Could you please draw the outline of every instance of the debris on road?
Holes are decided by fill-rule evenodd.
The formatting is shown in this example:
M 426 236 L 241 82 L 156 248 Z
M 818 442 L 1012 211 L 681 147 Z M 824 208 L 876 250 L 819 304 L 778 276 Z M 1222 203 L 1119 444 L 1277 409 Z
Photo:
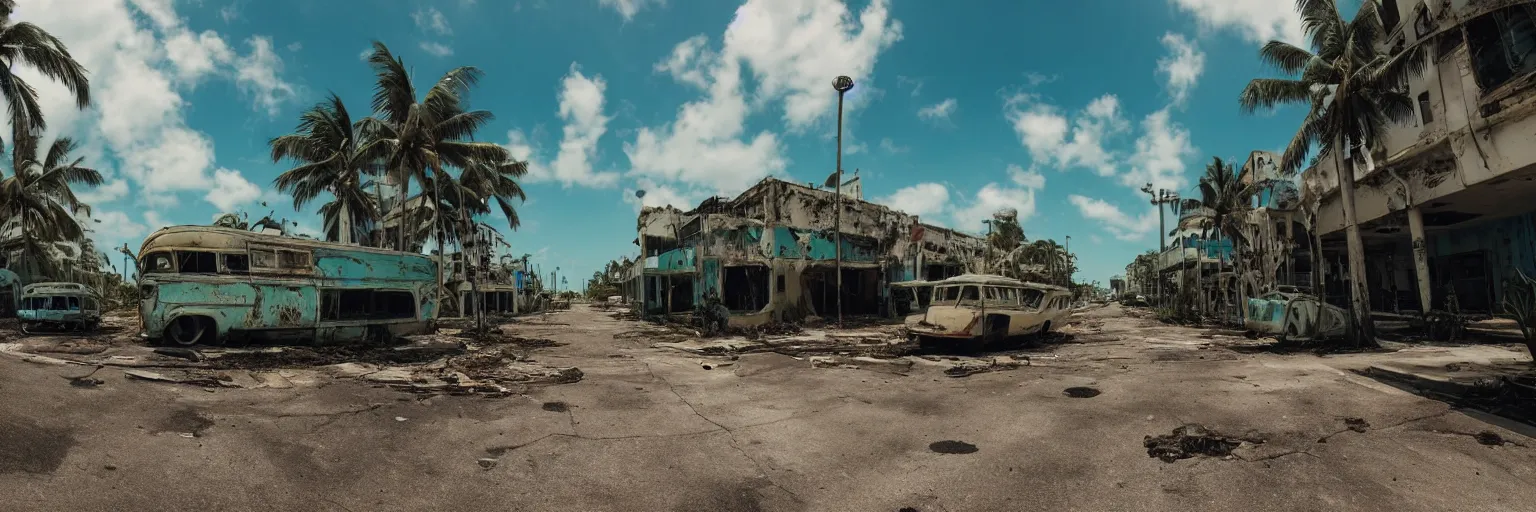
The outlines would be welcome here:
M 1012 370 L 1029 364 L 1028 359 L 1019 360 L 1009 356 L 1000 356 L 987 361 L 963 361 L 943 371 L 946 375 L 953 378 L 966 377 L 981 373 Z
M 569 406 L 564 402 L 556 401 L 554 402 L 546 402 L 541 405 L 542 410 L 546 411 L 563 413 L 569 411 Z
M 176 347 L 163 347 L 152 350 L 155 354 L 184 359 L 194 362 L 199 362 L 205 359 L 203 355 L 199 352 L 191 349 Z
M 1218 433 L 1198 424 L 1188 424 L 1175 428 L 1170 435 L 1146 436 L 1143 444 L 1147 451 L 1149 457 L 1157 458 L 1167 463 L 1200 455 L 1212 457 L 1225 457 L 1231 455 L 1232 451 L 1246 442 L 1254 444 L 1262 444 L 1263 440 L 1231 437 Z
M 1364 433 L 1369 429 L 1370 425 L 1366 420 L 1356 417 L 1348 417 L 1344 419 L 1347 428 L 1352 431 L 1359 433 Z
M 481 458 L 477 460 L 479 466 L 487 470 L 491 469 L 497 466 L 500 460 L 493 458 Z

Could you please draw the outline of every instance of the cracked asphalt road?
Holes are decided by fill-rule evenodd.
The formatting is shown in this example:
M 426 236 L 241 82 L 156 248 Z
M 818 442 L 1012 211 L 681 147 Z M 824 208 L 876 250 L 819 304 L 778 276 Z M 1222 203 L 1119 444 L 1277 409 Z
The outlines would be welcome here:
M 345 378 L 289 389 L 205 389 L 128 380 L 114 367 L 94 373 L 105 384 L 81 389 L 62 377 L 89 371 L 0 358 L 0 510 L 857 510 L 1529 510 L 1536 501 L 1536 444 L 1520 434 L 1348 371 L 1382 358 L 1513 357 L 1495 346 L 1325 357 L 1236 352 L 1219 347 L 1222 337 L 1127 317 L 1112 306 L 1083 315 L 1084 342 L 1048 346 L 1032 353 L 1030 367 L 949 379 L 936 368 L 917 364 L 908 374 L 821 367 L 780 354 L 751 354 L 705 371 L 698 356 L 652 347 L 644 336 L 620 335 L 638 326 L 581 308 L 511 325 L 509 332 L 566 343 L 531 353 L 540 363 L 581 368 L 586 377 L 578 383 L 531 388 L 526 395 L 501 398 L 411 395 Z M 1238 448 L 1230 460 L 1198 457 L 1166 463 L 1148 456 L 1142 437 L 1167 433 L 1184 422 L 1267 442 Z M 929 445 L 950 440 L 976 445 L 975 453 L 934 453 Z M 1486 430 L 1521 444 L 1481 445 L 1471 434 Z M 1090 386 L 1103 392 L 1089 399 L 1063 396 L 1064 388 Z M 1347 417 L 1367 420 L 1364 433 L 1350 430 Z M 197 425 L 196 436 L 167 426 Z

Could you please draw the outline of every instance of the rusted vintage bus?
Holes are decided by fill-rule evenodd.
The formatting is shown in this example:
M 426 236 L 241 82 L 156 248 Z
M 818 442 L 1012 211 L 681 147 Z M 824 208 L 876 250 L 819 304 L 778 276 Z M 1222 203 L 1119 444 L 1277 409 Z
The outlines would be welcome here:
M 319 343 L 359 341 L 431 331 L 437 311 L 437 265 L 428 256 L 209 226 L 177 226 L 158 230 L 145 240 L 139 253 L 141 303 L 140 314 L 145 337 L 179 345 L 222 343 L 230 339 L 309 340 Z
M 1062 287 L 1028 282 L 995 275 L 966 274 L 941 281 L 934 285 L 930 305 L 920 318 L 908 319 L 910 334 L 924 344 L 948 342 L 972 349 L 988 343 L 1025 335 L 1045 335 L 1052 327 L 1059 326 L 1070 313 L 1071 292 Z
M 92 289 L 82 284 L 62 282 L 48 282 L 29 285 L 23 288 L 17 312 L 22 332 L 32 333 L 42 329 L 53 329 L 93 330 L 99 325 L 101 318 L 101 297 Z

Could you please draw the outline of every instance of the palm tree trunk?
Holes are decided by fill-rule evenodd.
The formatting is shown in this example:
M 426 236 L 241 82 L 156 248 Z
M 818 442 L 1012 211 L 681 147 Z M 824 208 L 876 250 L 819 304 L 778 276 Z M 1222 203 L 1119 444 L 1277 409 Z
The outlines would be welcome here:
M 378 212 L 378 222 L 376 226 L 378 231 L 377 237 L 374 242 L 378 248 L 384 248 L 386 244 L 386 230 L 384 224 L 384 220 L 388 213 L 383 209 L 382 192 L 381 184 L 382 174 L 374 179 L 375 188 L 376 204 Z
M 1351 322 L 1352 326 L 1351 333 L 1356 346 L 1377 346 L 1374 335 L 1374 325 L 1370 315 L 1369 291 L 1366 276 L 1366 263 L 1355 208 L 1354 185 L 1354 172 L 1349 160 L 1344 159 L 1344 137 L 1340 135 L 1335 137 L 1334 150 L 1334 157 L 1337 164 L 1339 191 L 1343 209 L 1350 280 L 1349 284 L 1352 314 Z
M 399 174 L 397 199 L 399 211 L 397 215 L 397 221 L 399 245 L 398 250 L 402 252 L 408 251 L 407 238 L 406 232 L 407 226 L 406 220 L 408 216 L 406 202 L 409 180 L 403 171 Z

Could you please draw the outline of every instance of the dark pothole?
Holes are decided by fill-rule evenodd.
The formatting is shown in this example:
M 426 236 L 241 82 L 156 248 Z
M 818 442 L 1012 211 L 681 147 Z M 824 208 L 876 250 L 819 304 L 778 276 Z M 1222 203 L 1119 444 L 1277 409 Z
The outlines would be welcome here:
M 929 445 L 929 449 L 934 452 L 944 454 L 968 454 L 977 452 L 978 448 L 972 444 L 960 441 L 952 440 L 945 440 L 932 443 Z
M 1348 417 L 1344 419 L 1347 429 L 1358 433 L 1364 433 L 1369 429 L 1370 425 L 1367 421 L 1361 418 L 1353 417 Z
M 1089 387 L 1069 387 L 1062 392 L 1066 396 L 1074 398 L 1090 398 L 1095 397 L 1101 394 L 1101 391 L 1095 388 Z
M 1264 443 L 1262 439 L 1248 439 L 1229 436 L 1213 431 L 1199 424 L 1188 424 L 1175 428 L 1170 435 L 1146 436 L 1143 443 L 1149 456 L 1169 463 L 1199 455 L 1213 457 L 1226 457 L 1245 442 L 1256 444 Z
M 569 406 L 564 402 L 557 401 L 555 402 L 544 402 L 541 407 L 544 411 L 555 412 L 566 412 L 569 410 Z
M 1474 437 L 1480 444 L 1492 446 L 1504 445 L 1505 441 L 1499 434 L 1491 431 L 1483 431 L 1474 435 Z

